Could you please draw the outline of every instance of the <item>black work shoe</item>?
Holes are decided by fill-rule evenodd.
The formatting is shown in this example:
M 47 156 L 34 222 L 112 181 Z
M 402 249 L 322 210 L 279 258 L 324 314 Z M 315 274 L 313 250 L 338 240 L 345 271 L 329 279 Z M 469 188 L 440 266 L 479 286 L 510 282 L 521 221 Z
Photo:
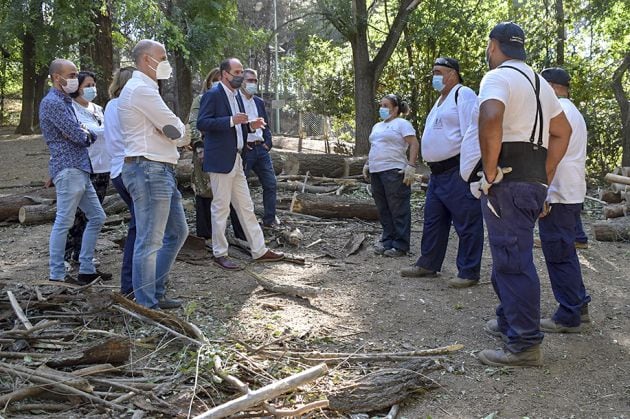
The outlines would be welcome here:
M 403 268 L 400 272 L 401 277 L 436 277 L 437 275 L 436 271 L 431 271 L 427 269 L 414 265 L 407 268 Z
M 582 324 L 573 327 L 560 324 L 556 322 L 550 318 L 544 318 L 540 320 L 540 330 L 547 333 L 578 333 L 582 332 L 584 328 Z
M 67 274 L 66 274 L 63 279 L 57 279 L 49 278 L 49 282 L 54 283 L 74 283 L 75 281 L 73 277 L 71 275 Z
M 473 286 L 478 284 L 479 282 L 478 280 L 468 279 L 457 277 L 456 278 L 452 278 L 447 281 L 448 286 L 452 288 L 464 288 Z
M 158 301 L 158 307 L 161 309 L 175 309 L 181 307 L 182 304 L 181 301 L 164 297 Z
M 542 353 L 540 349 L 540 345 L 535 345 L 521 352 L 515 353 L 505 350 L 493 350 L 489 349 L 483 350 L 477 354 L 477 357 L 482 364 L 501 367 L 539 367 L 543 365 L 543 360 Z
M 102 279 L 104 281 L 108 281 L 112 279 L 112 274 L 108 273 L 101 272 L 96 269 L 96 272 L 91 274 L 79 273 L 77 279 L 77 283 L 82 285 L 86 285 L 92 282 L 98 278 Z
M 581 308 L 581 315 L 580 317 L 581 323 L 590 323 L 591 321 L 589 313 L 588 304 L 584 304 Z
M 112 279 L 113 275 L 110 273 L 102 272 L 97 269 L 96 270 L 96 274 L 98 274 L 103 281 L 109 281 Z

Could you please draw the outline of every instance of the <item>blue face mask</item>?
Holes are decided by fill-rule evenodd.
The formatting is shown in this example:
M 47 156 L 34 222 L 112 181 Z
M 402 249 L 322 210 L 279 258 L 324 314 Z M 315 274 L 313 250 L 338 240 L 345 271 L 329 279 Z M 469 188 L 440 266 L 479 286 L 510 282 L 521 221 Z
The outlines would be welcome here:
M 97 90 L 95 86 L 90 86 L 92 87 L 87 87 L 83 88 L 83 92 L 82 97 L 89 102 L 93 101 L 96 98 L 97 94 Z
M 253 95 L 257 93 L 258 92 L 258 88 L 257 83 L 245 83 L 245 90 L 249 95 Z
M 382 120 L 386 120 L 390 115 L 390 111 L 389 108 L 385 107 L 380 107 L 379 110 L 379 115 Z
M 435 90 L 439 92 L 440 92 L 444 89 L 443 76 L 441 75 L 433 75 L 432 81 L 432 85 Z

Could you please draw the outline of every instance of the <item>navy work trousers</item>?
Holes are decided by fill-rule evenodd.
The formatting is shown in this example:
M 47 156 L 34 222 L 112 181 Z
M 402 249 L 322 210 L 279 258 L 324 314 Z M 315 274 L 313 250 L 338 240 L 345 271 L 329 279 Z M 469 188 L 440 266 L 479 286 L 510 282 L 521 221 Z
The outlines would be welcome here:
M 552 205 L 550 213 L 539 220 L 539 230 L 542 247 L 554 296 L 559 305 L 552 318 L 555 322 L 565 326 L 574 327 L 580 325 L 580 314 L 582 306 L 590 302 L 591 298 L 587 294 L 583 281 L 579 262 L 575 248 L 576 234 L 576 223 L 580 218 L 581 204 L 563 204 L 557 203 Z
M 483 222 L 480 201 L 471 195 L 468 183 L 461 179 L 458 168 L 436 175 L 431 175 L 427 192 L 424 213 L 424 224 L 421 245 L 421 255 L 415 265 L 435 272 L 440 271 L 446 254 L 450 229 L 452 223 L 459 237 L 458 252 L 456 262 L 459 277 L 464 279 L 479 280 L 481 260 L 483 248 Z
M 378 212 L 380 222 L 383 228 L 381 241 L 383 248 L 387 249 L 394 248 L 405 252 L 409 251 L 410 244 L 411 218 L 410 200 L 411 188 L 403 183 L 403 174 L 398 173 L 400 169 L 393 169 L 381 172 L 370 173 L 372 189 L 372 193 Z
M 499 329 L 508 337 L 507 349 L 513 353 L 521 352 L 530 347 L 541 343 L 544 334 L 539 329 L 540 315 L 540 283 L 533 260 L 533 232 L 535 223 L 539 216 L 546 196 L 547 188 L 540 183 L 520 182 L 503 182 L 491 187 L 488 195 L 482 195 L 481 200 L 483 216 L 486 224 L 493 263 L 491 281 L 499 300 L 496 312 Z

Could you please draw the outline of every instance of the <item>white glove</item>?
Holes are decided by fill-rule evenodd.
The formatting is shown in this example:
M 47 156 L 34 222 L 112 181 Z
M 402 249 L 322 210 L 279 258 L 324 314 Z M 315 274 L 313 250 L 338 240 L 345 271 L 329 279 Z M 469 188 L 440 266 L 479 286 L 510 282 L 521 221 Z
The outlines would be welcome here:
M 476 181 L 469 184 L 471 194 L 477 199 L 480 199 L 482 193 L 480 187 L 481 183 L 480 181 Z
M 483 171 L 478 172 L 477 175 L 481 177 L 479 184 L 479 191 L 482 191 L 487 196 L 490 188 L 494 185 L 499 183 L 503 180 L 504 174 L 508 174 L 508 173 L 512 172 L 512 167 L 507 167 L 503 168 L 497 165 L 497 174 L 493 182 L 488 182 Z
M 370 163 L 366 162 L 363 167 L 362 172 L 364 179 L 367 180 L 369 179 L 369 164 Z
M 408 186 L 412 185 L 415 179 L 416 169 L 415 167 L 408 164 L 407 164 L 405 168 L 400 170 L 398 173 L 404 175 L 403 179 L 403 183 Z

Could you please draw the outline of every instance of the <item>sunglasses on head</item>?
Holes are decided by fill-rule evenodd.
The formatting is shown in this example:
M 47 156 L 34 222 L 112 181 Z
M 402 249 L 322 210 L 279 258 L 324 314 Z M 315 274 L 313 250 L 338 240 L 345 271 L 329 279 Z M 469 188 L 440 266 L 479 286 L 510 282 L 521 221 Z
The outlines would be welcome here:
M 435 60 L 434 65 L 438 65 L 447 67 L 453 69 L 457 70 L 456 69 L 447 59 L 443 58 L 439 58 Z

